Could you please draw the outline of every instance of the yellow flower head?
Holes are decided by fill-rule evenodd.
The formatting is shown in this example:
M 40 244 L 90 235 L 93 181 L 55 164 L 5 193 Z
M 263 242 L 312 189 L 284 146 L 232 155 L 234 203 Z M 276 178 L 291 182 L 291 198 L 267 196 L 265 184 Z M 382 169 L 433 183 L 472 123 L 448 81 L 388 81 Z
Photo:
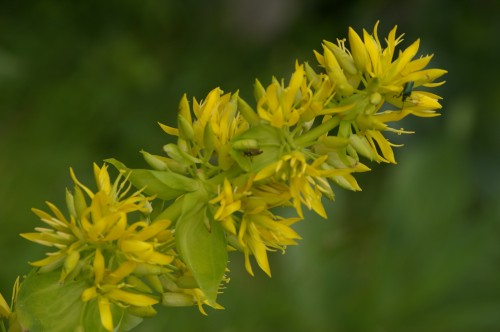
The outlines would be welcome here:
M 308 209 L 313 210 L 321 216 L 326 218 L 326 213 L 322 204 L 321 199 L 322 195 L 331 192 L 331 188 L 325 178 L 338 174 L 345 174 L 346 170 L 326 169 L 321 167 L 328 157 L 326 155 L 315 159 L 312 163 L 308 163 L 304 154 L 298 151 L 293 151 L 288 154 L 283 155 L 278 161 L 270 164 L 259 171 L 255 176 L 254 181 L 267 180 L 272 187 L 274 183 L 278 183 L 287 184 L 292 203 L 300 217 L 303 218 L 302 207 L 303 203 Z
M 81 295 L 82 301 L 86 302 L 97 298 L 101 322 L 107 331 L 114 331 L 114 326 L 111 311 L 111 303 L 117 304 L 123 307 L 129 306 L 140 307 L 147 307 L 160 302 L 153 297 L 147 294 L 142 294 L 137 292 L 126 283 L 120 281 L 133 272 L 137 265 L 136 263 L 129 261 L 125 262 L 113 271 L 106 270 L 106 259 L 98 248 L 95 252 L 93 267 L 95 276 L 94 285 L 84 290 Z
M 168 228 L 171 222 L 167 220 L 160 220 L 150 223 L 142 220 L 129 225 L 129 217 L 131 213 L 149 213 L 150 209 L 149 198 L 142 195 L 140 191 L 127 195 L 130 188 L 122 174 L 112 183 L 107 172 L 107 166 L 99 167 L 94 165 L 98 191 L 94 192 L 79 182 L 71 170 L 71 174 L 76 185 L 74 195 L 68 192 L 67 201 L 71 217 L 67 219 L 60 210 L 51 203 L 47 203 L 54 216 L 40 210 L 33 210 L 50 228 L 35 228 L 39 232 L 20 234 L 25 238 L 43 245 L 58 248 L 56 252 L 49 253 L 47 258 L 31 263 L 45 271 L 54 270 L 62 265 L 61 276 L 61 282 L 71 274 L 74 276 L 88 264 L 90 257 L 95 257 L 94 266 L 99 257 L 105 257 L 105 261 L 111 261 L 117 264 L 124 262 L 145 263 L 163 266 L 170 264 L 174 255 L 170 251 L 174 241 L 172 232 Z M 101 280 L 104 271 L 94 268 L 94 279 Z M 84 193 L 90 198 L 90 204 L 87 204 Z
M 283 82 L 280 82 L 275 79 L 265 90 L 258 80 L 256 86 L 257 94 L 259 98 L 257 104 L 257 110 L 260 118 L 270 123 L 271 126 L 278 128 L 287 127 L 291 127 L 297 124 L 301 118 L 301 116 L 308 108 L 311 101 L 312 94 L 307 85 L 304 67 L 303 65 L 297 65 L 294 73 L 293 73 L 288 86 L 286 88 Z
M 286 219 L 274 215 L 268 211 L 264 211 L 254 214 L 246 214 L 242 217 L 240 227 L 238 233 L 238 238 L 239 244 L 242 248 L 245 258 L 245 266 L 248 273 L 254 275 L 250 261 L 250 255 L 254 255 L 258 265 L 268 276 L 272 276 L 267 256 L 267 251 L 278 249 L 284 251 L 287 245 L 297 245 L 297 240 L 301 238 L 290 226 L 302 218 L 290 218 Z
M 185 94 L 180 102 L 179 119 L 179 129 L 160 124 L 164 131 L 171 135 L 179 136 L 179 141 L 178 143 L 180 150 L 197 159 L 192 159 L 192 161 L 201 162 L 202 160 L 214 162 L 211 158 L 214 152 L 217 159 L 216 163 L 224 169 L 228 169 L 232 162 L 229 155 L 230 147 L 229 142 L 231 138 L 246 130 L 249 126 L 247 121 L 243 118 L 237 110 L 238 98 L 238 94 L 223 94 L 222 89 L 216 88 L 211 91 L 200 104 L 195 98 L 193 102 L 192 112 Z
M 348 37 L 350 49 L 346 48 L 346 39 L 338 40 L 337 44 L 325 41 L 323 45 L 323 53 L 315 52 L 316 57 L 334 86 L 332 102 L 324 107 L 327 111 L 318 111 L 317 114 L 326 114 L 324 122 L 333 116 L 333 126 L 340 124 L 338 136 L 349 141 L 347 150 L 340 153 L 358 160 L 358 153 L 378 162 L 396 163 L 392 147 L 396 146 L 380 132 L 391 131 L 399 134 L 412 132 L 399 128 L 391 128 L 388 123 L 398 121 L 411 114 L 421 117 L 437 116 L 436 110 L 441 108 L 439 101 L 442 97 L 427 91 L 420 91 L 420 87 L 433 88 L 445 83 L 434 81 L 445 74 L 445 69 L 426 68 L 433 56 L 429 55 L 416 58 L 421 41 L 417 40 L 402 51 L 397 50 L 402 41 L 403 35 L 397 35 L 397 26 L 392 29 L 383 43 L 378 34 L 378 21 L 371 34 L 364 29 L 361 37 L 350 27 Z M 308 77 L 322 77 L 311 69 L 308 70 Z M 391 105 L 399 108 L 391 110 Z

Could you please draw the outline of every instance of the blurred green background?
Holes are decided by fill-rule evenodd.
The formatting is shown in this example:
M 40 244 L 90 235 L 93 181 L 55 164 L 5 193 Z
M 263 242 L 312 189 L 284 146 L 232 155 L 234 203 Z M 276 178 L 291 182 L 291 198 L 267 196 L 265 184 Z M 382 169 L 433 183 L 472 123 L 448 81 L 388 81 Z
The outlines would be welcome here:
M 41 258 L 45 249 L 20 238 L 17 233 L 30 231 L 40 221 L 30 212 L 31 207 L 43 208 L 45 199 L 64 206 L 64 188 L 71 185 L 68 169 L 72 165 L 83 182 L 91 183 L 91 164 L 113 156 L 134 167 L 144 166 L 139 150 L 158 153 L 170 139 L 157 126 L 156 121 L 173 124 L 178 102 L 183 92 L 201 99 L 216 85 L 229 92 L 239 89 L 242 96 L 252 102 L 252 88 L 255 77 L 268 84 L 271 75 L 288 78 L 296 60 L 314 62 L 312 49 L 320 49 L 321 41 L 347 37 L 347 27 L 371 30 L 377 19 L 381 20 L 379 35 L 384 37 L 395 23 L 405 35 L 404 47 L 421 37 L 421 54 L 435 53 L 431 66 L 449 70 L 446 85 L 437 89 L 444 98 L 443 116 L 432 119 L 409 118 L 403 127 L 416 131 L 415 135 L 390 138 L 406 145 L 395 152 L 398 165 L 373 165 L 373 171 L 358 176 L 363 192 L 353 193 L 337 189 L 337 202 L 328 204 L 329 221 L 311 215 L 297 227 L 303 239 L 298 247 L 289 248 L 286 255 L 272 254 L 273 278 L 246 275 L 240 255 L 231 255 L 231 282 L 219 301 L 227 310 L 209 310 L 209 317 L 202 316 L 195 308 L 161 308 L 157 317 L 145 321 L 136 331 L 333 331 L 337 332 L 448 331 L 500 331 L 500 112 L 500 0 L 457 1 L 449 0 L 363 0 L 341 1 L 324 0 L 108 1 L 28 1 L 0 0 L 0 291 L 9 298 L 14 278 L 30 270 L 26 262 Z

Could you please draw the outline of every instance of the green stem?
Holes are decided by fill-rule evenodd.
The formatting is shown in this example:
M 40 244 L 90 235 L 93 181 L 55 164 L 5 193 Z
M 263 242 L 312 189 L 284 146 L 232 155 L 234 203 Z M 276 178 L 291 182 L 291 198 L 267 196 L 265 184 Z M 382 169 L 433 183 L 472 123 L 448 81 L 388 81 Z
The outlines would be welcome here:
M 334 128 L 339 125 L 340 121 L 339 117 L 334 117 L 329 120 L 314 128 L 303 135 L 295 139 L 295 143 L 299 145 L 305 146 L 309 145 L 317 140 L 317 138 L 326 133 L 327 133 Z

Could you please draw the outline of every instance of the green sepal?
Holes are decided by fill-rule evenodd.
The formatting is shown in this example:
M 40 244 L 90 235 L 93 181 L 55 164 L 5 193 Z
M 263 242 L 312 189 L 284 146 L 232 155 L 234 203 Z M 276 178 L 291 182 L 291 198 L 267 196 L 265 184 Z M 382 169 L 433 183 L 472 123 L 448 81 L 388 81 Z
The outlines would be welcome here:
M 176 242 L 177 248 L 182 259 L 191 271 L 195 279 L 197 284 L 204 294 L 209 305 L 215 307 L 218 290 L 226 268 L 228 257 L 226 248 L 227 244 L 222 227 L 219 223 L 215 221 L 211 215 L 207 213 L 207 204 L 208 198 L 206 193 L 200 192 L 186 194 L 183 203 L 183 210 L 176 227 Z M 207 224 L 211 226 L 207 229 Z
M 151 195 L 155 195 L 159 198 L 165 200 L 171 200 L 187 192 L 192 192 L 199 189 L 198 183 L 192 179 L 179 174 L 168 171 L 161 171 L 142 169 L 129 169 L 122 163 L 114 159 L 107 159 L 105 161 L 111 164 L 121 171 L 131 172 L 128 179 L 138 189 L 144 189 L 144 193 Z
M 53 332 L 108 332 L 102 325 L 96 299 L 86 302 L 81 301 L 81 294 L 90 284 L 86 281 L 69 280 L 63 283 L 59 282 L 60 271 L 40 274 L 32 270 L 21 283 L 16 300 L 15 309 L 17 322 L 11 322 L 11 325 L 19 324 L 23 331 L 38 332 L 48 331 Z M 111 310 L 116 332 L 123 331 L 129 331 L 140 323 L 143 319 L 131 315 L 123 308 L 111 303 Z

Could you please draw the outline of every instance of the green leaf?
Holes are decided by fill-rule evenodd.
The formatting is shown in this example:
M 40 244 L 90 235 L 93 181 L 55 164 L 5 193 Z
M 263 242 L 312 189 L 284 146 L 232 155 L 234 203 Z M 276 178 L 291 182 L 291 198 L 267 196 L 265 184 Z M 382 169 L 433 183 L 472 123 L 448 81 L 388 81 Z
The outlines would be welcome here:
M 184 198 L 183 210 L 176 227 L 176 244 L 181 257 L 191 271 L 199 287 L 206 296 L 209 305 L 216 306 L 216 298 L 226 267 L 228 258 L 226 247 L 226 241 L 222 227 L 219 223 L 215 221 L 211 215 L 207 213 L 207 204 L 208 198 L 202 191 L 188 194 Z M 210 225 L 210 229 L 207 228 L 206 224 Z
M 187 192 L 192 192 L 199 189 L 199 185 L 197 181 L 182 175 L 169 171 L 162 171 L 142 169 L 129 169 L 122 163 L 114 159 L 107 159 L 105 161 L 115 166 L 119 170 L 129 171 L 130 173 L 129 180 L 135 187 L 140 189 L 145 188 L 144 192 L 149 195 L 155 195 L 159 198 L 165 200 L 171 200 Z

